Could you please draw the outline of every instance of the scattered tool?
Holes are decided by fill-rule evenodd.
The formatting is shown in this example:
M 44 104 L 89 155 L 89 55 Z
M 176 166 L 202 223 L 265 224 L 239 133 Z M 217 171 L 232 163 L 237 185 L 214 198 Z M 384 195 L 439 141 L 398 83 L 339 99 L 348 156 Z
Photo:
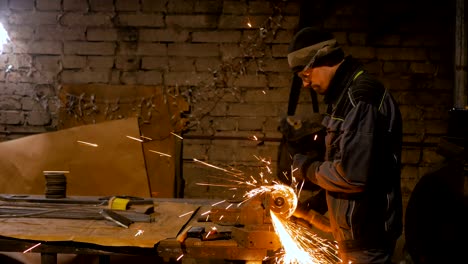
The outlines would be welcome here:
M 130 224 L 131 224 L 134 222 L 129 219 L 109 209 L 101 209 L 99 213 L 106 219 L 111 221 L 122 227 L 129 228 Z
M 114 218 L 114 213 L 118 212 L 114 219 L 121 220 L 121 223 L 128 223 L 124 219 L 120 219 L 119 216 L 124 218 L 132 222 L 153 222 L 154 202 L 150 199 L 146 199 L 134 197 L 128 200 L 121 198 L 112 199 L 112 197 L 104 198 L 78 197 L 80 198 L 69 197 L 57 199 L 51 198 L 44 198 L 44 196 L 32 195 L 0 195 L 0 218 L 16 218 L 20 217 L 47 218 L 97 220 L 109 219 L 104 216 Z M 108 211 L 101 213 L 101 209 L 108 209 Z M 113 203 L 116 199 L 119 203 Z

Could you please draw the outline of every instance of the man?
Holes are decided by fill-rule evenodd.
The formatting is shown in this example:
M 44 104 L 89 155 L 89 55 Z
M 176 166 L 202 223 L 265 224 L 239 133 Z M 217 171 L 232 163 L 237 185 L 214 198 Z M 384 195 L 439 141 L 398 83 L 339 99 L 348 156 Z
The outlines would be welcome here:
M 332 34 L 316 31 L 311 28 L 304 28 L 295 35 L 288 54 L 289 66 L 301 77 L 304 88 L 312 88 L 319 94 L 324 95 L 324 102 L 328 105 L 326 114 L 322 122 L 327 131 L 325 142 L 326 150 L 324 161 L 317 161 L 305 155 L 296 154 L 293 159 L 293 175 L 298 182 L 309 181 L 326 190 L 326 195 L 331 231 L 338 244 L 340 257 L 344 263 L 391 263 L 391 258 L 396 242 L 402 231 L 402 208 L 400 184 L 400 171 L 402 128 L 401 116 L 396 102 L 379 81 L 363 69 L 360 63 L 350 56 L 346 57 Z

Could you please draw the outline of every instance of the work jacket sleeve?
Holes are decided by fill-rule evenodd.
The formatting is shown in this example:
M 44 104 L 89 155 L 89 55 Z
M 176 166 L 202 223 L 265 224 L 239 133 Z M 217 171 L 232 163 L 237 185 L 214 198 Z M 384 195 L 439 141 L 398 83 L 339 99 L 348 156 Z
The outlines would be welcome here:
M 323 162 L 311 167 L 307 172 L 309 179 L 314 178 L 316 184 L 329 191 L 347 193 L 355 193 L 362 192 L 366 188 L 369 178 L 374 172 L 375 165 L 381 163 L 378 162 L 380 153 L 379 154 L 378 140 L 380 131 L 377 128 L 379 121 L 379 111 L 377 107 L 365 102 L 359 102 L 347 115 L 344 120 L 339 138 L 339 152 L 336 159 Z M 314 173 L 316 175 L 309 175 Z

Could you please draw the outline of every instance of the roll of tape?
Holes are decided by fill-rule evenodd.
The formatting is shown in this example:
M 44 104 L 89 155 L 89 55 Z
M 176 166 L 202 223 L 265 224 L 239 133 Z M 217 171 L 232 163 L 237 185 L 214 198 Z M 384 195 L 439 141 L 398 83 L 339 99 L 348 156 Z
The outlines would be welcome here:
M 127 206 L 130 200 L 122 198 L 114 197 L 109 200 L 109 208 L 115 210 L 126 210 L 127 208 Z

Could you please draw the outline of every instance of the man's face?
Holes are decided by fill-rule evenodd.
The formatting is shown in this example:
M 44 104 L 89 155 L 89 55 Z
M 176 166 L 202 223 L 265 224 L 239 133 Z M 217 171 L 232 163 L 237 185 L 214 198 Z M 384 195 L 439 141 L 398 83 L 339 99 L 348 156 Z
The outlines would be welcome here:
M 324 66 L 318 66 L 320 67 L 309 68 L 298 73 L 298 75 L 302 80 L 304 88 L 311 88 L 319 94 L 324 95 L 328 89 L 332 76 L 333 76 L 332 67 Z

